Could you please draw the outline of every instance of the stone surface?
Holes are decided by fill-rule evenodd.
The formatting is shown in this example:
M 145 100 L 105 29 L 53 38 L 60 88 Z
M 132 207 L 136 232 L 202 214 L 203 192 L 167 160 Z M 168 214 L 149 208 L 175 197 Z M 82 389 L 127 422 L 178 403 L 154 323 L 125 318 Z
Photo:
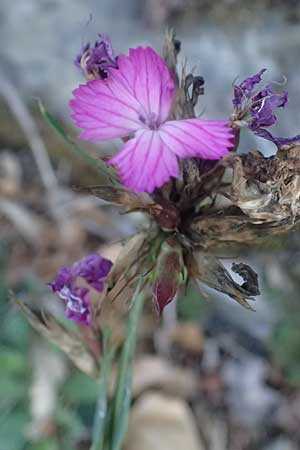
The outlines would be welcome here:
M 290 441 L 289 439 L 283 437 L 277 439 L 271 444 L 266 447 L 265 450 L 297 450 L 298 448 L 295 444 Z
M 152 450 L 156 449 L 169 450 L 204 450 L 204 448 L 200 443 L 193 415 L 184 401 L 177 399 L 155 392 L 151 392 L 144 395 L 133 407 L 125 446 L 125 450 Z
M 134 367 L 133 382 L 133 396 L 137 397 L 143 392 L 152 388 L 158 388 L 166 393 L 186 398 L 191 398 L 194 394 L 197 388 L 197 377 L 192 371 L 175 366 L 166 360 L 158 356 L 143 356 L 137 360 Z
M 0 6 L 0 52 L 1 66 L 18 85 L 29 101 L 40 95 L 54 110 L 66 114 L 69 110 L 67 105 L 72 90 L 82 79 L 72 62 L 83 42 L 95 39 L 98 32 L 108 32 L 111 36 L 116 52 L 126 52 L 129 46 L 149 44 L 159 50 L 161 49 L 164 24 L 157 29 L 151 28 L 139 1 L 135 0 L 85 0 L 28 0 L 18 2 L 18 7 L 9 0 L 2 0 Z M 295 64 L 300 42 L 299 23 L 292 26 L 285 22 L 282 14 L 275 9 L 266 17 L 261 17 L 257 12 L 254 21 L 252 16 L 244 17 L 242 22 L 235 19 L 234 24 L 230 24 L 230 17 L 223 21 L 213 21 L 209 16 L 204 18 L 191 14 L 189 21 L 179 20 L 176 24 L 177 34 L 183 42 L 181 62 L 187 57 L 190 67 L 195 67 L 204 77 L 206 81 L 205 95 L 199 108 L 199 114 L 205 110 L 207 116 L 223 117 L 231 112 L 231 90 L 232 82 L 237 76 L 241 79 L 264 67 L 270 69 L 265 79 L 283 81 L 282 74 L 288 78 L 288 87 L 291 95 L 289 108 L 282 114 L 277 128 L 280 135 L 293 135 L 299 132 L 297 113 L 299 98 L 298 88 L 300 75 Z M 273 145 L 260 139 L 261 148 L 269 152 L 275 151 Z M 245 147 L 258 141 L 246 133 Z
M 223 365 L 222 372 L 226 388 L 226 399 L 233 417 L 237 417 L 240 424 L 249 427 L 258 427 L 269 414 L 277 409 L 282 401 L 282 397 L 280 393 L 272 389 L 266 385 L 265 380 L 268 373 L 268 364 L 262 359 L 251 355 L 240 348 L 240 354 L 236 350 L 236 356 L 235 360 L 229 360 Z

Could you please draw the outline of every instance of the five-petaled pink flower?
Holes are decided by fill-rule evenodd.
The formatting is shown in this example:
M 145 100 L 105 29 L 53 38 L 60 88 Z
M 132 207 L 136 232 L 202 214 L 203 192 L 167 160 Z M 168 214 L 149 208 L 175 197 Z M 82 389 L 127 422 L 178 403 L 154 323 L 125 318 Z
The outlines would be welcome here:
M 109 68 L 108 79 L 91 81 L 84 85 L 80 85 L 73 93 L 75 98 L 69 103 L 74 112 L 72 116 L 77 124 L 83 131 L 80 137 L 90 141 L 100 141 L 115 138 L 129 138 L 118 153 L 110 161 L 118 170 L 123 183 L 132 190 L 152 192 L 156 187 L 160 187 L 172 177 L 179 177 L 179 165 L 178 158 L 200 157 L 206 159 L 221 159 L 232 145 L 232 132 L 228 121 L 216 121 L 195 119 L 177 120 L 168 120 L 172 107 L 176 89 L 172 75 L 162 58 L 152 48 L 139 48 L 129 50 L 129 56 L 119 55 L 118 60 L 118 68 Z

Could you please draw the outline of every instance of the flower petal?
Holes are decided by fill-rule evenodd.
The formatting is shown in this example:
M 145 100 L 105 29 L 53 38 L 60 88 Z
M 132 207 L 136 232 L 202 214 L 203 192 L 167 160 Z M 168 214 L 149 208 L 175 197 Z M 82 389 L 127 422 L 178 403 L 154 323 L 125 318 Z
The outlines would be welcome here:
M 219 159 L 228 153 L 228 149 L 233 146 L 233 133 L 228 121 L 214 121 L 195 119 L 188 119 L 186 120 L 169 121 L 160 127 L 159 132 L 161 138 L 165 146 L 171 151 L 181 158 L 194 157 L 198 157 L 208 159 Z
M 234 89 L 233 104 L 236 108 L 237 107 L 241 106 L 243 102 L 246 98 L 250 98 L 254 93 L 254 89 L 256 85 L 260 83 L 263 73 L 267 70 L 264 68 L 254 75 L 244 80 L 238 85 L 234 84 Z
M 292 137 L 285 138 L 281 137 L 276 137 L 272 135 L 269 131 L 263 128 L 257 128 L 251 130 L 258 136 L 268 140 L 274 143 L 279 148 L 280 148 L 285 145 L 289 145 L 300 142 L 300 135 L 296 135 Z
M 108 274 L 112 266 L 112 262 L 102 257 L 98 254 L 90 254 L 85 257 L 78 262 L 74 264 L 74 265 L 78 271 L 79 276 L 85 279 L 87 283 L 99 292 L 103 290 L 104 285 L 104 281 Z
M 129 82 L 133 87 L 136 98 L 144 107 L 147 115 L 151 114 L 155 114 L 159 123 L 166 121 L 169 115 L 171 109 L 175 91 L 175 84 L 172 76 L 166 64 L 160 55 L 159 55 L 150 47 L 145 48 L 139 47 L 129 51 L 129 57 L 125 60 L 129 60 L 132 66 L 132 72 L 129 72 L 130 76 Z M 120 70 L 122 71 L 125 57 L 118 61 Z
M 131 135 L 139 128 L 144 128 L 144 124 L 150 117 L 155 119 L 159 125 L 167 119 L 171 109 L 175 90 L 175 85 L 172 77 L 163 59 L 152 48 L 130 49 L 130 56 L 119 55 L 118 60 L 118 69 L 110 67 L 108 79 L 102 80 L 93 80 L 72 91 L 75 98 L 70 101 L 70 106 L 74 112 L 72 116 L 77 126 L 84 130 L 80 137 L 89 141 L 107 140 L 118 137 L 123 137 Z
M 89 141 L 107 140 L 118 137 L 124 137 L 130 135 L 141 126 L 140 118 L 140 105 L 130 93 L 117 79 L 111 77 L 105 80 L 93 80 L 84 85 L 81 85 L 73 91 L 74 99 L 70 101 L 70 106 L 74 112 L 72 116 L 75 121 L 76 125 L 84 130 L 80 137 Z
M 166 147 L 160 137 L 160 133 L 156 130 L 143 130 L 136 133 L 136 137 L 128 141 L 124 146 L 109 162 L 118 168 L 120 177 L 123 183 L 129 188 L 136 191 L 147 192 L 151 192 L 157 187 L 161 186 L 172 177 L 178 177 L 179 173 L 179 165 L 175 154 Z
M 91 326 L 92 318 L 91 308 L 90 304 L 89 295 L 89 289 L 78 287 L 73 289 L 68 298 L 69 299 L 65 299 L 65 303 L 66 307 L 65 312 L 66 318 L 82 324 L 87 326 Z

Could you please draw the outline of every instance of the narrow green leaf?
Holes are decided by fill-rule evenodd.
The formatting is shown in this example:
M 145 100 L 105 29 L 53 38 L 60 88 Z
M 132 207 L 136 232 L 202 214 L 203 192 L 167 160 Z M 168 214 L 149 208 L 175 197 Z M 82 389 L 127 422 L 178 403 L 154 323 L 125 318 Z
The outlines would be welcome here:
M 136 345 L 137 331 L 139 319 L 141 315 L 145 299 L 145 292 L 140 291 L 140 284 L 133 299 L 133 303 L 129 318 L 126 339 L 124 343 L 120 359 L 119 368 L 116 386 L 116 390 L 113 415 L 113 424 L 112 441 L 111 450 L 120 450 L 122 445 L 128 422 L 128 417 L 130 408 L 133 365 Z
M 98 169 L 114 183 L 118 183 L 117 177 L 113 174 L 111 169 L 107 167 L 105 163 L 99 159 L 93 157 L 88 154 L 85 150 L 81 149 L 78 145 L 69 134 L 67 134 L 60 122 L 47 110 L 41 100 L 42 99 L 38 99 L 38 105 L 42 115 L 46 120 L 49 124 L 58 134 L 72 150 L 76 155 L 84 159 L 87 163 L 93 167 Z

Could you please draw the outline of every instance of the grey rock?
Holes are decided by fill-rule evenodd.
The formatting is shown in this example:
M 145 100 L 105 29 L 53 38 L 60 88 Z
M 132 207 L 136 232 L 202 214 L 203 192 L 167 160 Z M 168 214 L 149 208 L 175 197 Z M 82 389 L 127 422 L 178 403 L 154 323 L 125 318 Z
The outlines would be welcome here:
M 31 99 L 39 94 L 53 108 L 59 112 L 67 113 L 68 109 L 67 105 L 72 90 L 82 79 L 72 62 L 84 41 L 94 40 L 98 32 L 107 32 L 111 35 L 116 52 L 126 52 L 128 47 L 140 44 L 152 44 L 158 51 L 161 47 L 163 27 L 158 31 L 145 26 L 145 18 L 142 14 L 138 0 L 85 0 L 33 0 L 19 1 L 18 6 L 10 0 L 2 0 L 0 6 L 0 55 L 2 63 L 11 76 L 16 79 L 25 96 Z M 295 65 L 297 59 L 300 40 L 299 25 L 288 25 L 277 15 L 275 11 L 262 20 L 249 21 L 246 25 L 237 23 L 221 25 L 206 18 L 202 23 L 195 16 L 195 22 L 178 24 L 178 35 L 183 42 L 182 62 L 184 57 L 188 57 L 190 67 L 196 66 L 206 80 L 206 94 L 199 107 L 199 113 L 205 110 L 208 117 L 227 117 L 231 110 L 231 85 L 237 75 L 242 79 L 264 67 L 270 68 L 267 78 L 282 81 L 282 74 L 289 79 L 290 101 L 289 111 L 282 114 L 277 134 L 290 135 L 299 133 L 298 90 L 300 74 Z M 270 154 L 275 149 L 271 143 L 260 140 L 260 147 Z M 258 142 L 249 134 L 245 133 L 248 137 L 245 141 L 245 148 Z
M 298 450 L 298 446 L 297 448 L 289 439 L 282 437 L 278 439 L 271 444 L 267 446 L 264 450 Z
M 278 408 L 282 400 L 281 395 L 267 386 L 264 381 L 268 371 L 268 365 L 264 360 L 251 355 L 245 352 L 244 355 L 240 354 L 235 360 L 228 360 L 223 367 L 223 375 L 226 388 L 226 401 L 233 417 L 238 418 L 240 424 L 249 427 L 257 427 Z

